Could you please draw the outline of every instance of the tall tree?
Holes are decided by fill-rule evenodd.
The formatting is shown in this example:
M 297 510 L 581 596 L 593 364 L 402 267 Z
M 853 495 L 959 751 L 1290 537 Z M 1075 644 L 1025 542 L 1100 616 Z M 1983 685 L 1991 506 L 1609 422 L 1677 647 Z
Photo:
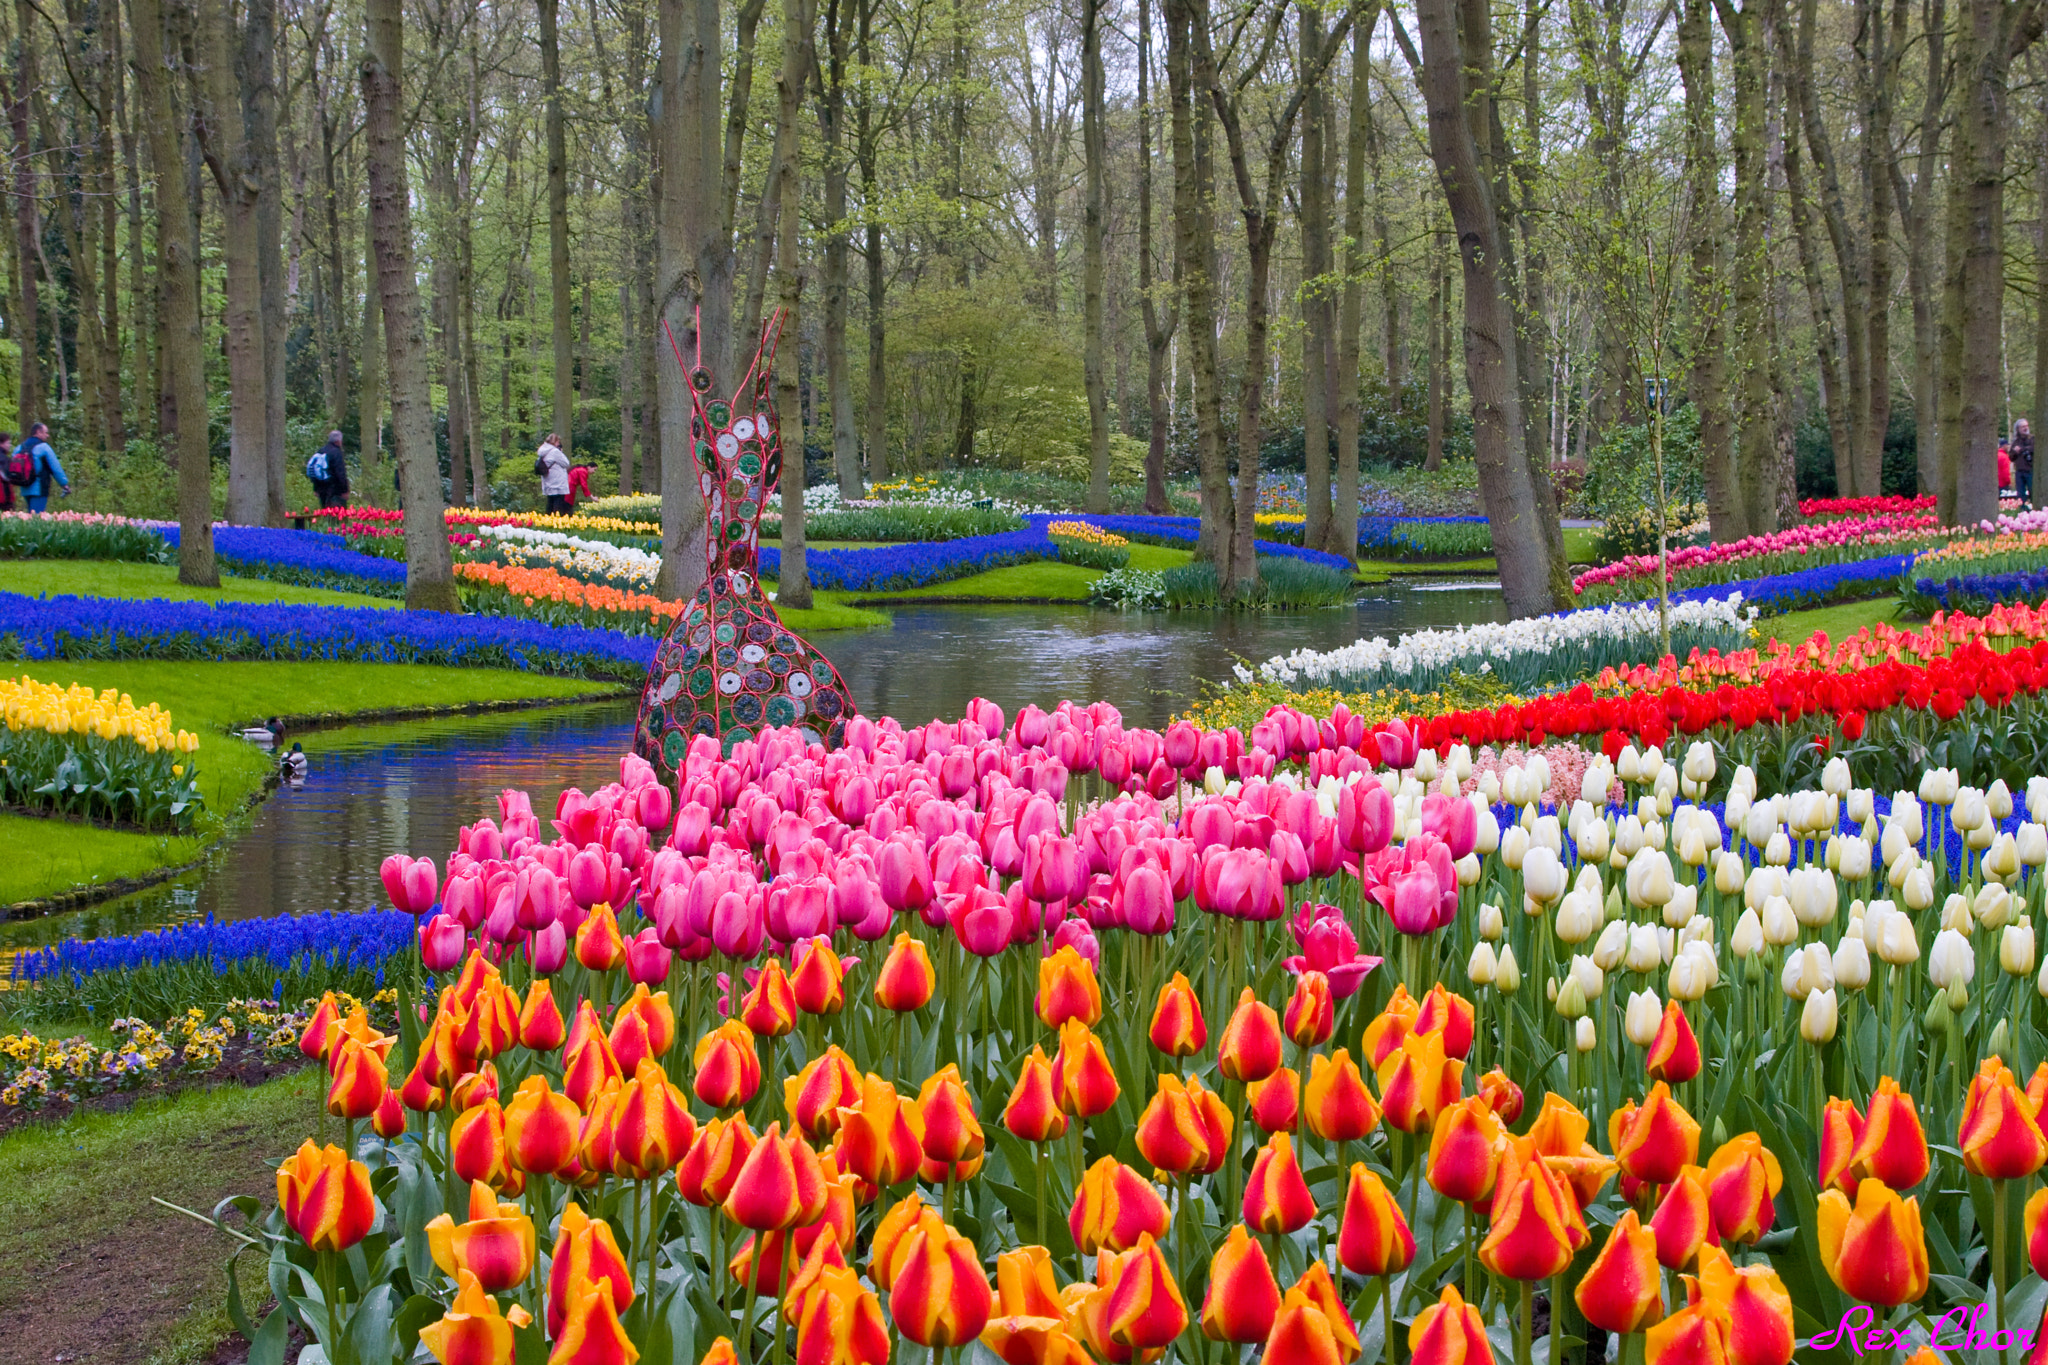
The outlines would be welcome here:
M 558 26 L 560 0 L 538 0 L 539 31 L 546 112 L 547 176 L 553 376 L 552 424 L 566 451 L 573 441 L 574 404 L 573 376 L 574 366 L 569 240 L 566 136 Z
M 1320 81 L 1308 91 L 1302 105 L 1299 210 L 1303 281 L 1301 291 L 1303 420 L 1306 498 L 1303 545 L 1349 555 L 1352 549 L 1331 541 L 1332 505 L 1329 424 L 1336 404 L 1334 316 L 1330 277 L 1334 268 L 1330 238 L 1330 190 L 1332 177 L 1325 146 L 1327 103 Z M 1325 63 L 1322 10 L 1318 4 L 1303 2 L 1298 8 L 1299 67 L 1306 70 Z
M 849 267 L 851 251 L 848 189 L 849 171 L 845 142 L 850 35 L 849 29 L 856 0 L 825 0 L 822 17 L 826 40 L 825 62 L 811 62 L 823 146 L 821 174 L 825 231 L 821 342 L 831 425 L 834 475 L 842 498 L 852 500 L 864 496 L 848 340 Z
M 1083 131 L 1086 188 L 1083 227 L 1083 334 L 1084 384 L 1089 413 L 1089 478 L 1086 509 L 1099 514 L 1109 510 L 1110 436 L 1104 360 L 1105 210 L 1107 143 L 1102 37 L 1104 23 L 1101 0 L 1083 0 L 1082 37 Z
M 40 92 L 34 7 L 26 0 L 16 0 L 16 52 L 13 88 L 6 103 L 13 145 L 16 286 L 7 331 L 18 342 L 20 378 L 18 412 L 24 427 L 40 419 L 46 402 L 47 384 L 43 375 L 40 350 L 41 302 L 35 267 L 41 231 L 36 167 L 35 122 L 31 112 Z
M 360 75 L 364 104 L 371 235 L 375 243 L 376 285 L 382 306 L 393 435 L 403 502 L 407 562 L 406 605 L 412 608 L 456 612 L 461 610 L 449 548 L 428 378 L 427 344 L 414 266 L 413 234 L 404 147 L 403 0 L 366 0 L 368 40 L 361 60 Z
M 812 55 L 814 14 L 811 0 L 783 0 L 783 57 L 778 81 L 777 145 L 781 150 L 772 188 L 779 210 L 777 271 L 784 338 L 775 355 L 776 406 L 781 427 L 783 458 L 780 577 L 778 581 L 778 602 L 791 608 L 808 609 L 813 601 L 806 556 L 804 511 L 806 439 L 800 379 L 802 271 L 800 267 L 801 143 L 797 122 Z
M 1377 3 L 1362 11 L 1352 29 L 1351 82 L 1346 139 L 1343 225 L 1344 259 L 1337 333 L 1336 383 L 1337 387 L 1337 456 L 1333 513 L 1328 540 L 1337 553 L 1356 558 L 1359 512 L 1359 439 L 1361 420 L 1361 359 L 1363 320 L 1363 290 L 1366 273 L 1365 204 L 1368 191 L 1367 163 L 1376 120 L 1372 104 L 1370 44 L 1377 18 Z M 1398 394 L 1398 381 L 1390 369 L 1387 378 L 1389 394 Z
M 1137 81 L 1139 149 L 1137 181 L 1139 205 L 1137 270 L 1141 314 L 1147 349 L 1148 444 L 1144 509 L 1153 515 L 1169 511 L 1165 471 L 1171 423 L 1170 347 L 1179 322 L 1179 258 L 1176 253 L 1169 282 L 1163 285 L 1157 275 L 1153 239 L 1153 145 L 1151 0 L 1138 0 L 1139 60 Z
M 1710 0 L 1684 0 L 1678 31 L 1678 63 L 1684 87 L 1685 153 L 1687 195 L 1689 335 L 1686 339 L 1690 362 L 1687 390 L 1700 418 L 1701 461 L 1711 532 L 1716 540 L 1735 540 L 1747 535 L 1747 509 L 1743 502 L 1728 409 L 1726 344 L 1722 324 L 1725 305 L 1725 284 L 1721 258 L 1720 169 L 1715 140 L 1713 27 Z

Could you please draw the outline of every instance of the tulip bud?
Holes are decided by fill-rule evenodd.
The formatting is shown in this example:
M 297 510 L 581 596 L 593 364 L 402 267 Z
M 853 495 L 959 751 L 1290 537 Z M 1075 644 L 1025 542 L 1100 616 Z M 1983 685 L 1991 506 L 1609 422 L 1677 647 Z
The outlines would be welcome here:
M 1630 993 L 1627 1003 L 1624 1021 L 1624 1033 L 1635 1046 L 1647 1048 L 1655 1038 L 1662 1011 L 1657 995 L 1651 989 Z
M 1930 981 L 1938 988 L 1946 989 L 1953 984 L 1967 985 L 1974 977 L 1975 959 L 1968 940 L 1961 934 L 1952 929 L 1943 929 L 1937 936 L 1929 957 L 1928 972 Z
M 1500 906 L 1489 903 L 1480 905 L 1477 920 L 1477 928 L 1480 938 L 1490 942 L 1500 940 L 1504 934 L 1504 914 Z
M 1592 1052 L 1597 1045 L 1597 1037 L 1594 1022 L 1590 1016 L 1583 1016 L 1576 1021 L 1574 1038 L 1575 1048 L 1581 1054 Z
M 1491 943 L 1481 939 L 1475 943 L 1472 954 L 1468 960 L 1468 978 L 1474 985 L 1481 986 L 1493 984 L 1497 977 L 1498 963 Z
M 1801 1015 L 1800 1028 L 1802 1039 L 1817 1045 L 1832 1041 L 1836 1032 L 1838 1020 L 1838 1009 L 1835 991 L 1830 988 L 1815 991 L 1808 995 Z
M 2019 923 L 2008 925 L 2002 931 L 1999 950 L 2000 967 L 2007 973 L 2019 977 L 2030 975 L 2034 969 L 2035 948 L 2034 931 L 2031 921 L 2024 920 Z
M 1495 989 L 1505 996 L 1512 996 L 1518 992 L 1521 982 L 1521 973 L 1511 945 L 1503 945 L 1500 953 L 1499 962 L 1494 981 Z M 2044 990 L 2044 995 L 2048 995 L 2048 990 Z

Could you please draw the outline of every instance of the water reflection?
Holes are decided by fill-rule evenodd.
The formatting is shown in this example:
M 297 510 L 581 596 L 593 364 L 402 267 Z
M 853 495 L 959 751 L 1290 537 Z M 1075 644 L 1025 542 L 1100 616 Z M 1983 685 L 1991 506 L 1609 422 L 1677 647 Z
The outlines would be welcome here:
M 312 764 L 305 784 L 277 792 L 257 811 L 241 836 L 177 881 L 91 909 L 0 926 L 0 951 L 62 939 L 124 933 L 211 914 L 222 919 L 370 907 L 384 900 L 377 869 L 395 851 L 444 859 L 460 827 L 496 810 L 495 795 L 506 786 L 526 789 L 544 820 L 567 785 L 589 789 L 615 779 L 632 734 L 635 703 L 623 700 L 597 705 L 341 729 L 303 736 Z M 918 723 L 935 716 L 957 717 L 974 695 L 987 695 L 1013 713 L 1026 702 L 1049 708 L 1062 698 L 1110 700 L 1132 725 L 1161 726 L 1199 694 L 1201 682 L 1224 680 L 1238 657 L 1257 660 L 1300 647 L 1330 648 L 1366 635 L 1500 618 L 1500 595 L 1494 591 L 1419 591 L 1380 589 L 1350 609 L 1288 615 L 1125 614 L 1047 606 L 934 606 L 899 609 L 889 631 L 819 633 L 816 641 L 839 665 L 862 711 Z

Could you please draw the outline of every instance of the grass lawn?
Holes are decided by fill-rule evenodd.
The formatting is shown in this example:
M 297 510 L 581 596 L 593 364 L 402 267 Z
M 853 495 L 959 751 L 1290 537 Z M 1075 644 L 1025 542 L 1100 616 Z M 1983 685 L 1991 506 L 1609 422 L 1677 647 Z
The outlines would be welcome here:
M 864 603 L 929 599 L 983 601 L 1086 601 L 1088 587 L 1103 571 L 1055 561 L 1038 561 L 1001 567 L 970 576 L 920 588 L 890 592 L 872 592 L 853 595 L 854 600 Z
M 228 821 L 261 786 L 275 759 L 226 732 L 273 714 L 309 720 L 384 711 L 450 709 L 477 704 L 568 699 L 619 692 L 613 684 L 509 671 L 429 666 L 325 662 L 193 662 L 139 660 L 131 661 L 38 661 L 0 666 L 6 676 L 26 674 L 44 682 L 120 688 L 141 705 L 155 701 L 170 711 L 174 725 L 200 735 L 196 760 L 209 811 L 202 829 L 190 836 L 173 837 L 109 830 L 29 816 L 0 814 L 0 842 L 12 855 L 0 863 L 0 905 L 52 895 L 78 886 L 103 884 L 189 861 L 223 833 Z
M 224 1267 L 230 1243 L 212 1228 L 150 1202 L 153 1195 L 205 1214 L 227 1194 L 252 1193 L 267 1205 L 274 1199 L 274 1168 L 320 1123 L 317 1067 L 250 1089 L 232 1085 L 144 1102 L 124 1113 L 90 1113 L 58 1124 L 29 1124 L 0 1141 L 0 1223 L 10 1230 L 0 1250 L 0 1365 L 64 1360 L 178 1365 L 211 1360 L 214 1346 L 227 1335 Z M 252 1253 L 241 1262 L 246 1304 L 253 1314 L 265 1297 L 258 1258 Z M 328 1137 L 338 1140 L 338 1123 L 327 1120 Z
M 777 615 L 791 628 L 800 632 L 825 630 L 883 628 L 890 624 L 892 618 L 884 611 L 850 605 L 855 594 L 814 590 L 813 607 L 808 609 L 787 608 L 777 603 Z
M 400 600 L 223 575 L 220 589 L 190 588 L 178 583 L 175 565 L 71 560 L 9 560 L 0 584 L 5 590 L 32 595 L 85 595 L 112 598 L 156 598 L 218 602 L 288 603 L 333 606 L 394 608 L 403 605 Z
M 1803 644 L 1817 630 L 1826 632 L 1831 641 L 1838 643 L 1865 627 L 1884 620 L 1905 629 L 1911 625 L 1895 616 L 1900 603 L 1896 597 L 1885 597 L 1866 601 L 1834 605 L 1767 618 L 1758 623 L 1765 639 L 1777 639 L 1789 645 Z

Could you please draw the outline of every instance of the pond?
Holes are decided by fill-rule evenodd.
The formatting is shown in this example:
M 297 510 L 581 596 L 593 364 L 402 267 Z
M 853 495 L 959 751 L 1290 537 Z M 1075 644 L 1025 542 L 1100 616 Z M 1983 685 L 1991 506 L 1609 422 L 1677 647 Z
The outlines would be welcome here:
M 280 789 L 252 815 L 247 829 L 190 873 L 163 885 L 89 909 L 0 925 L 0 951 L 69 938 L 120 934 L 187 919 L 370 908 L 385 900 L 377 872 L 384 857 L 399 851 L 444 860 L 460 826 L 496 812 L 495 795 L 506 786 L 526 789 L 545 820 L 560 789 L 573 785 L 587 790 L 614 779 L 631 739 L 636 703 L 619 702 L 301 734 L 312 762 L 304 785 Z M 1331 648 L 1367 635 L 1501 618 L 1497 585 L 1373 589 L 1352 608 L 1290 615 L 1124 614 L 1058 606 L 942 605 L 898 607 L 890 630 L 819 633 L 814 640 L 839 666 L 863 712 L 894 715 L 908 724 L 960 715 L 971 697 L 985 695 L 1012 713 L 1026 702 L 1049 708 L 1062 698 L 1110 700 L 1133 726 L 1161 727 L 1199 695 L 1204 682 L 1225 680 L 1238 657 L 1257 660 L 1302 647 Z

